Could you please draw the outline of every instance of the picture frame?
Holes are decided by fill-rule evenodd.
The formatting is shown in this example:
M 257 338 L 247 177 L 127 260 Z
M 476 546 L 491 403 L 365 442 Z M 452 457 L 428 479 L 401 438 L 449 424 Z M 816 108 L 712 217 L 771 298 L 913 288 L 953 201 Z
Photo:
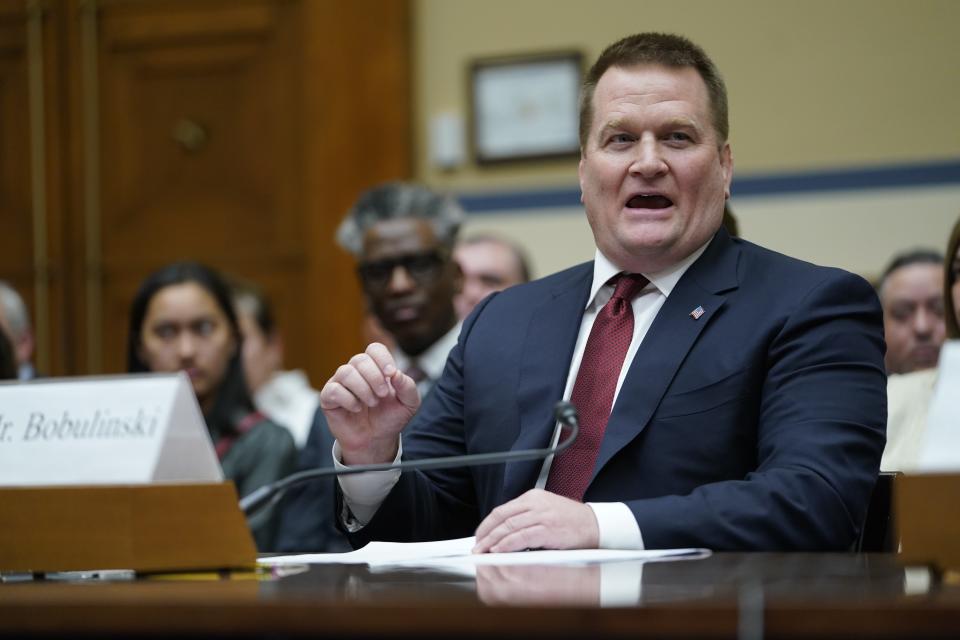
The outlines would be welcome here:
M 513 161 L 575 157 L 579 152 L 579 93 L 583 72 L 583 55 L 576 51 L 559 52 L 480 59 L 472 62 L 470 75 L 471 141 L 475 160 L 480 166 Z

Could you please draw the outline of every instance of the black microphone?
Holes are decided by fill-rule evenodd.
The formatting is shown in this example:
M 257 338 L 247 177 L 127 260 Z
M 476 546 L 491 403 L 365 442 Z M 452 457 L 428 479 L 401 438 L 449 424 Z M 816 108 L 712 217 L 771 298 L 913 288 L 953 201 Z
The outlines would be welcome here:
M 559 401 L 554 408 L 555 419 L 570 430 L 568 436 L 561 442 L 546 448 L 462 455 L 389 463 L 359 465 L 341 469 L 326 467 L 300 471 L 258 488 L 239 501 L 240 508 L 247 517 L 280 500 L 285 492 L 295 486 L 318 478 L 378 471 L 398 470 L 403 471 L 450 468 L 461 466 L 477 466 L 516 461 L 543 459 L 562 451 L 571 445 L 578 435 L 579 428 L 578 415 L 575 407 L 567 401 Z

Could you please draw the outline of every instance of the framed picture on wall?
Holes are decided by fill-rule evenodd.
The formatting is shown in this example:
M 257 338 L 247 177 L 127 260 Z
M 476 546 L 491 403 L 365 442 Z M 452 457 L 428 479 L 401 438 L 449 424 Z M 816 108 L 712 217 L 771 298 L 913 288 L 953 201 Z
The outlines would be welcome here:
M 472 65 L 470 79 L 472 115 L 471 131 L 474 154 L 477 164 L 489 164 L 507 161 L 570 157 L 578 154 L 578 97 L 582 74 L 582 54 L 578 52 L 560 52 L 534 55 L 505 57 L 477 60 Z

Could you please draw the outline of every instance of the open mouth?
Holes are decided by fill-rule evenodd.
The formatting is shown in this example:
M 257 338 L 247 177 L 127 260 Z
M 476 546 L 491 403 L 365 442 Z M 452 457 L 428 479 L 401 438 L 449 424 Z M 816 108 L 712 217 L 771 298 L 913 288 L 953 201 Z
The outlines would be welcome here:
M 673 205 L 673 201 L 666 197 L 658 194 L 650 195 L 639 194 L 632 197 L 627 201 L 627 207 L 633 209 L 662 209 L 667 208 Z

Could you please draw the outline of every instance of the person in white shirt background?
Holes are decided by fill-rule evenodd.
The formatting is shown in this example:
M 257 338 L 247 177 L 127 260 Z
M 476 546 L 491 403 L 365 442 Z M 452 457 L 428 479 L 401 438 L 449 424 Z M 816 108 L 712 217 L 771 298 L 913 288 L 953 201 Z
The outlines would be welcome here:
M 245 377 L 257 409 L 279 424 L 289 429 L 298 449 L 302 449 L 306 443 L 319 401 L 319 392 L 311 386 L 306 373 L 301 370 L 284 370 L 284 341 L 277 325 L 271 304 L 263 292 L 253 284 L 234 280 L 231 285 L 238 320 L 243 337 L 242 357 Z

